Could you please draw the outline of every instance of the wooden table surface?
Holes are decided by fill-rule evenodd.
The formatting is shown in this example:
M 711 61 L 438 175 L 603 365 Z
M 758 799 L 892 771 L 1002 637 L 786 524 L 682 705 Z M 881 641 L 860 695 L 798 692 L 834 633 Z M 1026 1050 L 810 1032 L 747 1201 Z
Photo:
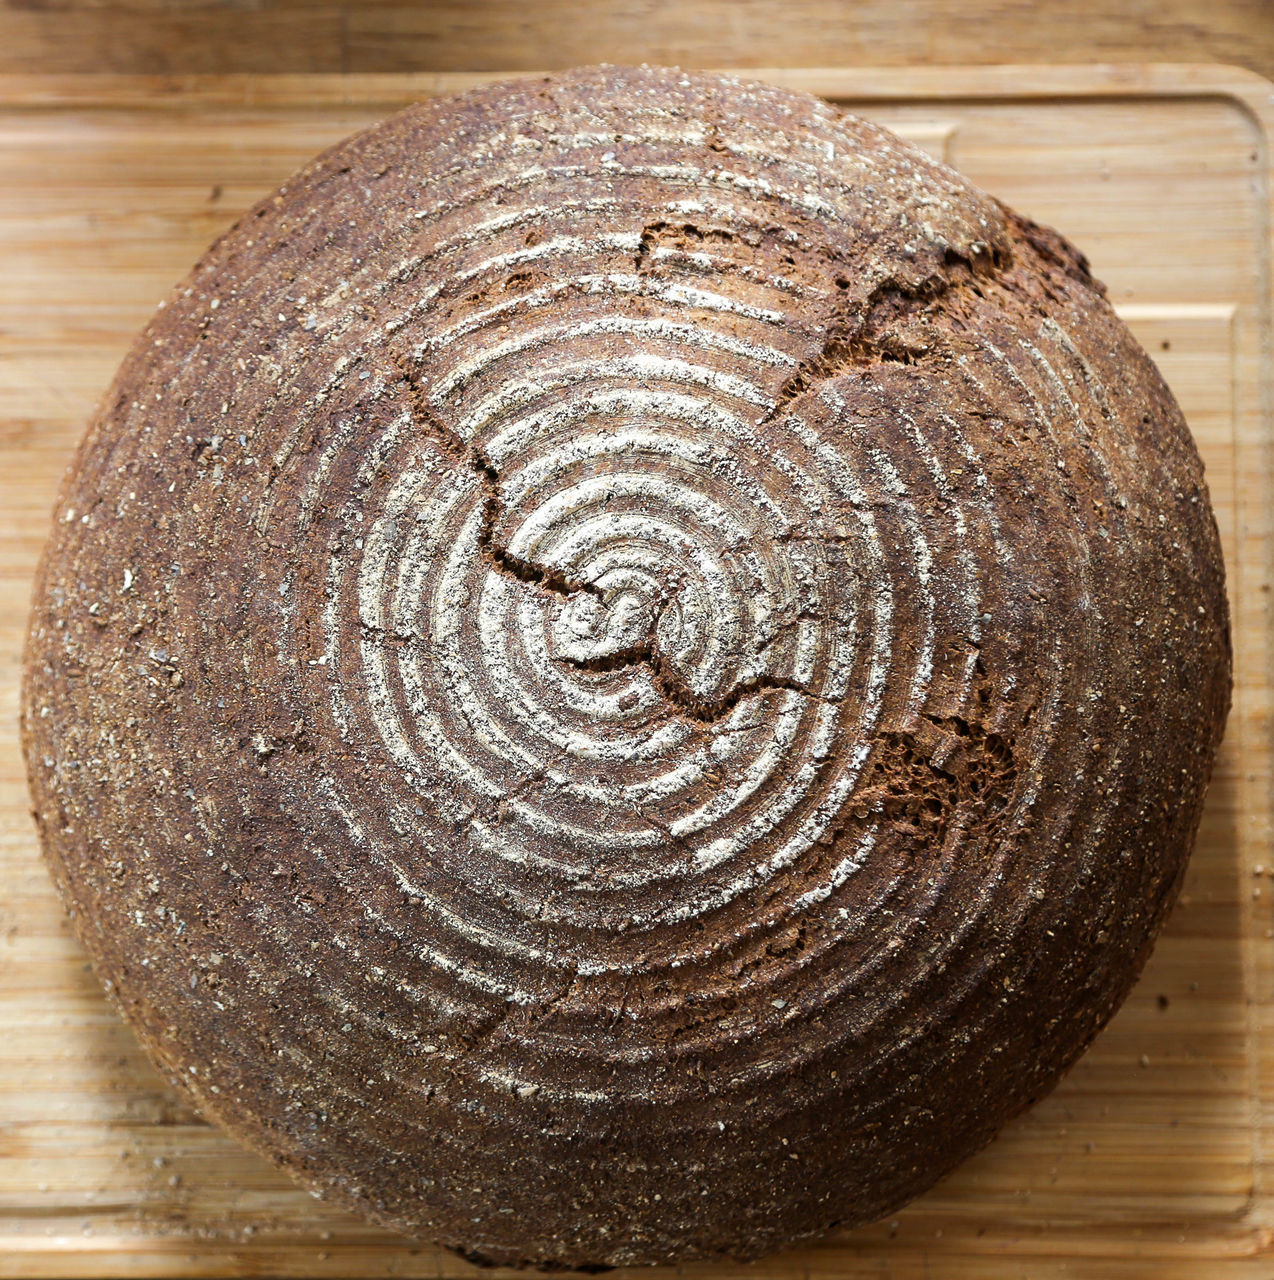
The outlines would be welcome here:
M 1274 4 L 1266 0 L 1001 0 L 162 0 L 0 0 L 0 72 L 340 72 L 552 69 L 587 62 L 658 62 L 692 66 L 784 66 L 1209 61 L 1239 64 L 1274 80 Z

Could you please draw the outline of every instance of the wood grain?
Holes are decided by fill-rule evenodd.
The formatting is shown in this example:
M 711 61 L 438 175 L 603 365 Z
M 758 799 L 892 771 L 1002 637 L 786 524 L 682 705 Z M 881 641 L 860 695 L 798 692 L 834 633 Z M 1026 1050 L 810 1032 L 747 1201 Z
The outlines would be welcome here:
M 890 1222 L 747 1269 L 760 1279 L 810 1274 L 973 1277 L 1270 1275 L 1274 1219 L 1266 1177 L 1272 1150 L 1271 1004 L 1270 699 L 1270 86 L 1230 72 L 1186 68 L 1107 71 L 1073 68 L 769 74 L 827 94 L 924 142 L 1027 214 L 1055 225 L 1087 250 L 1116 303 L 1172 384 L 1204 453 L 1229 565 L 1237 644 L 1236 705 L 1184 897 L 1130 1002 L 1055 1094 L 939 1188 Z M 28 586 L 57 479 L 92 405 L 149 310 L 218 230 L 316 150 L 410 99 L 471 77 L 246 78 L 173 84 L 162 80 L 12 81 L 0 103 L 0 500 L 0 717 L 12 726 Z M 0 741 L 0 1049 L 0 1275 L 467 1275 L 468 1265 L 364 1227 L 314 1201 L 204 1124 L 163 1085 L 106 1004 L 74 943 L 35 849 L 15 739 Z
M 565 67 L 577 63 L 650 61 L 692 66 L 910 65 L 964 63 L 1208 60 L 1236 63 L 1274 78 L 1274 25 L 1267 0 L 1127 0 L 1114 6 L 1098 0 L 1043 6 L 1028 0 L 986 0 L 957 6 L 938 0 L 786 0 L 644 0 L 640 3 L 597 4 L 579 0 L 545 0 L 532 6 L 513 0 L 373 0 L 369 3 L 333 0 L 187 0 L 6 0 L 0 7 L 0 71 L 129 73 L 510 70 Z

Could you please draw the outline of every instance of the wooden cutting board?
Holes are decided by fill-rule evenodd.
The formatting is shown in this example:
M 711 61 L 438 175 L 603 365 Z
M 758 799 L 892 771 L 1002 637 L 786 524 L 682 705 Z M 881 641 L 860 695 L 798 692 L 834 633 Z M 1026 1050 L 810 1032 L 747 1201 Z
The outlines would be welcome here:
M 1137 989 L 1110 1027 L 1053 1095 L 922 1200 L 882 1224 L 747 1267 L 688 1267 L 695 1274 L 785 1280 L 811 1276 L 1152 1278 L 1274 1275 L 1274 987 L 1274 849 L 1271 845 L 1270 615 L 1274 362 L 1271 322 L 1271 145 L 1274 87 L 1248 73 L 1209 65 L 749 72 L 824 95 L 899 129 L 1032 218 L 1054 225 L 1085 249 L 1116 304 L 1173 386 L 1202 449 L 1225 544 L 1235 625 L 1237 682 L 1229 729 L 1184 895 Z M 474 1268 L 434 1248 L 412 1246 L 324 1206 L 204 1124 L 159 1078 L 105 1001 L 72 937 L 37 853 L 14 726 L 28 586 L 60 474 L 92 408 L 137 328 L 215 234 L 316 151 L 412 99 L 479 81 L 479 76 L 263 76 L 182 79 L 55 77 L 0 79 L 0 1274 L 11 1276 L 468 1276 Z

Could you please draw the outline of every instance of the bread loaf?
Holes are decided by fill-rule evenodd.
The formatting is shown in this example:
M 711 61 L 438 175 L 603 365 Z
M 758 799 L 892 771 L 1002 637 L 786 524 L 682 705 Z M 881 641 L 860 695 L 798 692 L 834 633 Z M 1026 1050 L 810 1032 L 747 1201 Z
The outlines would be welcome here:
M 1200 462 L 1175 402 L 1074 249 L 886 131 L 806 96 L 714 75 L 604 67 L 486 88 L 414 106 L 319 157 L 224 235 L 161 307 L 126 359 L 67 476 L 34 597 L 22 714 L 35 814 L 51 868 L 102 981 L 155 1060 L 215 1121 L 315 1191 L 383 1224 L 486 1262 L 556 1268 L 748 1257 L 887 1213 L 930 1185 L 1057 1081 L 1129 991 L 1180 884 L 1228 705 L 1230 653 L 1222 561 Z

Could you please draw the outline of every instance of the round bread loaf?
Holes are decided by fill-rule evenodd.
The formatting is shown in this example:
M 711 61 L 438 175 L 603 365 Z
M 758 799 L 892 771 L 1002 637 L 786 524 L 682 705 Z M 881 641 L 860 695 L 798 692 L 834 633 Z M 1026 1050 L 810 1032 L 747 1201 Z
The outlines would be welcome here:
M 323 1196 L 480 1261 L 562 1268 L 756 1254 L 887 1213 L 927 1187 L 1054 1084 L 1127 994 L 1180 883 L 1229 700 L 1229 640 L 1222 563 L 1199 458 L 1172 397 L 1072 248 L 885 131 L 806 96 L 718 76 L 604 68 L 490 87 L 415 106 L 324 154 L 225 234 L 161 308 L 123 365 L 67 477 L 36 592 L 23 716 L 36 817 L 52 869 L 101 978 L 155 1060 L 217 1122 Z

